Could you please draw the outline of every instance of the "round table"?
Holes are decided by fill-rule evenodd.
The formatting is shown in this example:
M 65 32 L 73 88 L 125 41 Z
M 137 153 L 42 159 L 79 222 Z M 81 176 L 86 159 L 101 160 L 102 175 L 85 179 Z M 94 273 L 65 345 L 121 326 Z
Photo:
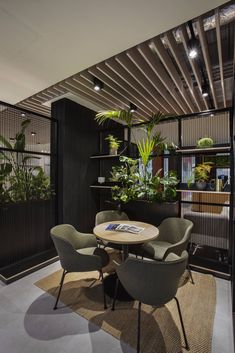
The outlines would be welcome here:
M 93 231 L 96 237 L 106 242 L 120 244 L 122 247 L 123 262 L 128 257 L 129 253 L 128 245 L 141 244 L 151 241 L 158 237 L 159 233 L 158 228 L 152 225 L 146 223 L 135 221 L 119 220 L 115 220 L 100 224 L 95 227 Z M 144 228 L 140 233 L 136 234 L 128 232 L 110 230 L 106 230 L 109 224 L 124 224 L 133 225 L 139 227 Z M 114 297 L 114 291 L 116 279 L 116 274 L 107 276 L 105 279 L 105 291 L 110 297 Z M 128 301 L 132 299 L 125 291 L 123 287 L 119 286 L 118 294 L 116 299 Z
M 146 223 L 135 221 L 120 220 L 116 221 L 112 221 L 106 222 L 96 226 L 93 231 L 96 236 L 100 239 L 107 242 L 114 243 L 122 245 L 123 253 L 123 261 L 128 257 L 128 247 L 129 245 L 145 243 L 150 241 L 158 237 L 159 233 L 158 228 L 152 225 Z M 106 230 L 109 224 L 124 224 L 133 225 L 139 227 L 144 228 L 140 233 L 136 234 L 128 232 L 110 230 Z

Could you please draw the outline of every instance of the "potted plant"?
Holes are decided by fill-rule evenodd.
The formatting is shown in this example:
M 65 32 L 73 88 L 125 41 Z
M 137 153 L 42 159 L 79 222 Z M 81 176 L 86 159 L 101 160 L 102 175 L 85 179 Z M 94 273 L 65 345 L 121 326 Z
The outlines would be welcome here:
M 207 183 L 207 182 L 210 178 L 210 173 L 213 166 L 213 163 L 211 162 L 203 162 L 205 163 L 198 164 L 194 169 L 194 175 L 196 186 L 199 190 L 203 190 L 206 189 Z
M 210 137 L 205 136 L 205 137 L 200 138 L 197 142 L 196 147 L 199 148 L 212 148 L 214 143 L 212 138 Z
M 107 140 L 109 143 L 109 154 L 112 155 L 117 155 L 118 149 L 120 145 L 121 141 L 120 142 L 117 138 L 110 134 L 110 135 L 107 136 L 105 140 Z

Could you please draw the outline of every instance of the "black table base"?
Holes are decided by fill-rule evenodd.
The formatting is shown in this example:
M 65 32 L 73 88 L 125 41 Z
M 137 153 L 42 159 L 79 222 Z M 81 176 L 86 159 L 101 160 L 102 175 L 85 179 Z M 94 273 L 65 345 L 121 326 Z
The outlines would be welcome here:
M 104 279 L 104 288 L 105 292 L 110 298 L 114 298 L 115 289 L 116 285 L 117 275 L 118 274 L 114 273 L 109 275 Z M 117 295 L 116 299 L 120 301 L 133 301 L 133 299 L 126 291 L 120 282 L 119 280 L 118 290 L 117 291 Z

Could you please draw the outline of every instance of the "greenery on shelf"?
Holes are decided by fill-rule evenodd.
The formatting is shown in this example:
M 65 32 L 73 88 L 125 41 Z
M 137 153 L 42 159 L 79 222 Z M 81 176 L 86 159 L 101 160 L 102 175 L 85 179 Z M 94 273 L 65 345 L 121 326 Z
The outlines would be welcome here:
M 173 142 L 169 143 L 166 142 L 164 137 L 161 136 L 161 132 L 157 131 L 155 128 L 163 118 L 170 117 L 160 112 L 153 113 L 147 122 L 145 119 L 139 119 L 140 124 L 138 127 L 144 132 L 145 136 L 136 143 L 140 159 L 136 160 L 123 156 L 120 157 L 120 165 L 112 167 L 111 181 L 116 182 L 116 186 L 112 187 L 112 196 L 114 201 L 126 203 L 133 200 L 164 201 L 175 201 L 177 195 L 176 190 L 176 186 L 179 182 L 175 173 L 176 172 L 170 172 L 162 178 L 160 175 L 162 171 L 160 168 L 154 176 L 149 170 L 149 164 L 154 155 L 155 156 L 165 150 L 172 151 L 178 147 Z M 130 130 L 133 126 L 133 113 L 129 111 L 122 110 L 118 111 L 105 111 L 99 112 L 96 116 L 96 121 L 101 125 L 107 121 L 115 118 L 120 120 L 126 124 Z M 143 172 L 140 172 L 139 160 L 143 167 Z M 133 133 L 134 141 L 136 139 Z
M 29 166 L 28 162 L 40 158 L 40 157 L 24 154 L 25 146 L 25 131 L 31 121 L 28 119 L 22 122 L 20 130 L 15 137 L 15 143 L 11 144 L 4 136 L 0 135 L 0 142 L 2 146 L 9 150 L 7 151 L 0 150 L 0 203 L 4 204 L 4 203 L 34 200 L 44 200 L 49 199 L 52 195 L 52 191 L 50 183 L 50 178 L 46 176 L 41 166 Z
M 200 138 L 197 142 L 197 143 L 196 147 L 199 148 L 212 148 L 214 143 L 212 138 L 210 137 L 205 136 L 205 137 Z
M 121 165 L 115 166 L 112 167 L 111 177 L 111 181 L 119 183 L 112 188 L 112 198 L 119 203 L 126 203 L 130 201 L 141 200 L 165 202 L 171 202 L 176 200 L 176 186 L 179 182 L 177 178 L 176 173 L 172 171 L 163 177 L 160 176 L 162 170 L 161 169 L 153 176 L 148 172 L 142 176 L 139 171 L 139 161 L 125 156 L 121 156 L 120 159 Z
M 208 182 L 210 178 L 210 174 L 211 170 L 214 165 L 214 163 L 212 162 L 202 162 L 204 163 L 197 164 L 194 168 L 192 175 L 190 177 L 187 182 L 189 188 L 191 187 L 193 180 L 197 183 L 204 183 Z
M 120 139 L 119 141 L 118 138 L 110 134 L 111 135 L 109 135 L 104 139 L 107 140 L 109 143 L 109 147 L 110 149 L 114 149 L 118 150 L 119 147 L 121 143 Z

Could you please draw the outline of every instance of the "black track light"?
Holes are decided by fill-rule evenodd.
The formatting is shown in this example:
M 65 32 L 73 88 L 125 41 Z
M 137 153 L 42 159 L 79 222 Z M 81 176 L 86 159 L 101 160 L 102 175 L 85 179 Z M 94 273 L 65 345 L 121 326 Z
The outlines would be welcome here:
M 188 51 L 188 57 L 191 59 L 195 59 L 198 55 L 198 43 L 196 39 L 192 38 L 188 41 L 187 45 Z
M 199 48 L 199 44 L 195 36 L 194 30 L 193 27 L 192 21 L 188 21 L 188 26 L 190 31 L 191 37 L 189 40 L 187 44 L 188 52 L 188 56 L 190 59 L 194 59 L 198 56 Z
M 104 85 L 103 82 L 98 79 L 99 78 L 94 77 L 93 81 L 94 83 L 94 89 L 95 91 L 99 91 L 103 89 Z
M 137 106 L 135 104 L 131 103 L 130 104 L 130 112 L 133 113 L 137 110 Z
M 209 94 L 209 86 L 207 84 L 203 84 L 201 88 L 201 92 L 203 97 L 207 97 Z

